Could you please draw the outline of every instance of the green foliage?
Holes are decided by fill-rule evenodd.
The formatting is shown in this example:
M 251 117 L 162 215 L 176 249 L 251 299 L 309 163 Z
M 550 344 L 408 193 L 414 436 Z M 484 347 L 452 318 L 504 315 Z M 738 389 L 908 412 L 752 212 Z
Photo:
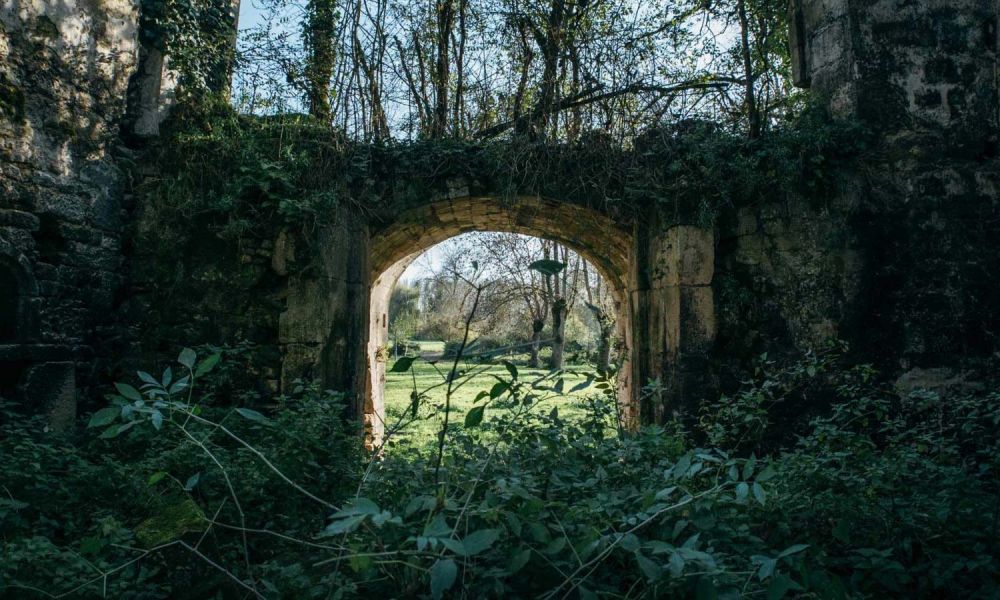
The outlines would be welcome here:
M 142 0 L 140 4 L 140 39 L 143 44 L 164 54 L 169 54 L 170 68 L 179 73 L 181 92 L 200 101 L 205 101 L 204 93 L 228 88 L 229 69 L 233 59 L 235 41 L 233 3 L 229 0 Z
M 0 523 L 4 531 L 0 595 L 19 598 L 77 589 L 73 597 L 109 596 L 196 598 L 252 592 L 267 598 L 392 597 L 713 597 L 720 598 L 995 597 L 1000 590 L 1000 559 L 996 546 L 1000 484 L 1000 393 L 958 393 L 945 397 L 925 390 L 902 395 L 883 385 L 869 366 L 843 367 L 841 352 L 833 348 L 787 366 L 766 357 L 723 416 L 703 419 L 704 430 L 685 434 L 675 427 L 648 427 L 620 436 L 607 395 L 591 397 L 585 418 L 564 420 L 554 402 L 562 392 L 558 374 L 538 379 L 511 363 L 479 395 L 462 428 L 448 429 L 440 470 L 436 469 L 437 448 L 392 449 L 361 461 L 355 430 L 343 425 L 338 397 L 308 389 L 269 406 L 225 408 L 219 400 L 203 404 L 197 388 L 226 363 L 204 353 L 182 352 L 173 371 L 117 385 L 109 407 L 88 416 L 92 434 L 72 445 L 44 433 L 40 422 L 2 407 Z M 823 398 L 812 419 L 784 423 L 779 408 L 805 397 Z M 694 444 L 701 437 L 721 447 Z
M 775 189 L 820 199 L 835 191 L 838 171 L 863 152 L 865 135 L 856 124 L 832 121 L 819 109 L 808 109 L 794 122 L 752 143 L 704 122 L 685 122 L 648 131 L 629 149 L 596 135 L 571 144 L 547 144 L 519 138 L 480 143 L 446 140 L 368 144 L 353 142 L 309 118 L 293 115 L 262 118 L 239 116 L 227 109 L 209 107 L 175 117 L 172 133 L 155 149 L 162 176 L 146 182 L 145 192 L 157 208 L 160 227 L 188 227 L 193 219 L 203 220 L 224 239 L 272 237 L 279 227 L 310 230 L 315 223 L 333 219 L 338 206 L 349 205 L 366 213 L 402 210 L 446 193 L 455 180 L 469 182 L 478 192 L 508 198 L 520 195 L 541 195 L 623 213 L 665 202 L 686 218 L 713 221 L 720 210 L 772 199 Z

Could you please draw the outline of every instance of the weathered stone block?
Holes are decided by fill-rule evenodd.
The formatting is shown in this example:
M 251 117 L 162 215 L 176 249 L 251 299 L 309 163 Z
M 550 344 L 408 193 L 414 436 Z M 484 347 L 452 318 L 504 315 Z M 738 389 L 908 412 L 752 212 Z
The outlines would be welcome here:
M 710 285 L 714 272 L 714 235 L 712 231 L 690 226 L 674 226 L 653 241 L 655 251 L 650 283 L 655 287 L 683 285 Z
M 68 431 L 72 429 L 76 416 L 76 389 L 75 364 L 71 362 L 49 362 L 29 366 L 20 385 L 21 394 L 28 405 L 42 412 L 47 416 L 50 428 L 57 431 Z

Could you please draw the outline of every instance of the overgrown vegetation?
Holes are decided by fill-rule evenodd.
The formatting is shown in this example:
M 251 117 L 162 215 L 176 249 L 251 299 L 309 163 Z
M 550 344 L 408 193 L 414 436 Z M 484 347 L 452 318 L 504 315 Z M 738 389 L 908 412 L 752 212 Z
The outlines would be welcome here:
M 808 357 L 798 365 L 768 366 L 719 412 L 710 409 L 698 430 L 651 426 L 622 436 L 606 394 L 593 395 L 586 417 L 566 421 L 554 407 L 561 390 L 558 373 L 540 379 L 527 377 L 511 364 L 477 402 L 510 405 L 491 420 L 465 417 L 466 427 L 448 431 L 445 446 L 364 457 L 354 427 L 340 419 L 340 397 L 309 388 L 258 409 L 225 407 L 231 400 L 202 393 L 214 387 L 218 357 L 185 351 L 163 375 L 140 374 L 135 386 L 119 383 L 110 407 L 95 412 L 73 444 L 44 432 L 44 424 L 3 405 L 0 522 L 4 525 L 0 594 L 9 598 L 76 597 L 194 598 L 240 596 L 318 598 L 386 595 L 420 597 L 691 597 L 712 598 L 994 597 L 1000 590 L 1000 559 L 996 547 L 1000 485 L 1000 397 L 996 392 L 896 393 L 867 366 L 847 367 L 835 352 Z M 822 395 L 830 406 L 765 452 L 760 442 L 775 426 L 788 426 L 776 405 L 801 403 L 806 395 Z
M 294 115 L 259 118 L 236 115 L 227 106 L 208 112 L 203 109 L 177 117 L 172 135 L 156 147 L 154 159 L 162 172 L 142 185 L 146 196 L 165 226 L 187 227 L 193 218 L 204 219 L 224 238 L 271 236 L 279 226 L 308 226 L 334 218 L 337 206 L 348 206 L 376 217 L 436 198 L 457 182 L 469 186 L 471 192 L 510 198 L 520 195 L 541 195 L 591 206 L 627 217 L 634 208 L 660 204 L 671 208 L 680 220 L 711 224 L 721 210 L 773 200 L 774 189 L 819 200 L 836 192 L 840 172 L 864 150 L 866 137 L 858 124 L 831 120 L 819 109 L 806 110 L 796 121 L 760 140 L 750 140 L 726 132 L 708 122 L 688 121 L 649 129 L 629 148 L 596 134 L 572 143 L 546 143 L 517 138 L 495 142 L 440 140 L 409 142 L 387 141 L 374 145 L 351 141 L 308 118 Z

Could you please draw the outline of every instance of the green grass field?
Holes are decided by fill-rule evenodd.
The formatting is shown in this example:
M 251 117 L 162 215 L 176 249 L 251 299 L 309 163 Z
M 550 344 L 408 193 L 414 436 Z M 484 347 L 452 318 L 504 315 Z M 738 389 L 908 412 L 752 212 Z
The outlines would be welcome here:
M 443 360 L 437 364 L 437 369 L 426 361 L 417 359 L 413 364 L 411 371 L 401 373 L 387 372 L 385 388 L 386 430 L 394 425 L 410 410 L 414 381 L 418 393 L 439 385 L 430 391 L 418 412 L 420 418 L 392 437 L 388 446 L 399 445 L 423 446 L 434 443 L 443 423 L 446 388 L 443 376 L 451 367 L 451 361 Z M 498 382 L 496 375 L 506 381 L 511 377 L 503 364 L 482 365 L 470 363 L 461 366 L 459 370 L 472 375 L 467 381 L 461 376 L 458 382 L 465 382 L 452 395 L 449 423 L 449 430 L 463 427 L 466 414 L 474 405 L 475 398 L 482 391 L 488 391 Z M 575 393 L 543 400 L 543 405 L 535 409 L 548 412 L 557 407 L 560 419 L 569 420 L 583 417 L 584 409 L 581 399 L 597 391 L 592 385 Z M 564 375 L 564 389 L 568 390 L 587 379 L 584 374 L 590 370 L 587 366 L 569 367 Z M 547 370 L 518 367 L 519 381 L 530 381 L 547 374 Z M 484 423 L 511 409 L 502 407 L 503 402 L 492 404 L 485 412 Z M 394 361 L 390 360 L 387 368 L 391 369 Z

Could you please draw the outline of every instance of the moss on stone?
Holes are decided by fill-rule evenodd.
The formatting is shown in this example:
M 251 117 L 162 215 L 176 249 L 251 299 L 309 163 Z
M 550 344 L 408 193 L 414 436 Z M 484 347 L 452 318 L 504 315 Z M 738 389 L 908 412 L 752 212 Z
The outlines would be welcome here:
M 54 39 L 59 37 L 59 29 L 55 22 L 50 18 L 45 15 L 39 15 L 35 18 L 34 33 L 45 38 Z
M 18 87 L 8 80 L 4 74 L 0 73 L 0 115 L 9 121 L 14 122 L 18 122 L 24 119 L 25 113 L 26 97 L 24 92 Z
M 142 522 L 135 530 L 136 538 L 144 547 L 149 548 L 173 541 L 187 533 L 200 531 L 204 529 L 206 522 L 206 518 L 200 507 L 189 497 L 179 502 L 159 509 L 156 515 Z

